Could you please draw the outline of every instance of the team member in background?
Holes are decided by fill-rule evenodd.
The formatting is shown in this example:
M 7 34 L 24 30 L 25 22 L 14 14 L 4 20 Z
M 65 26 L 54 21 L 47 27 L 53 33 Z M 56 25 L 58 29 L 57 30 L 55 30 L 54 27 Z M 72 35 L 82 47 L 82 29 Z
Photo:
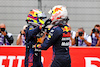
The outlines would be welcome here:
M 91 36 L 87 35 L 83 28 L 78 28 L 78 30 L 75 35 L 76 35 L 74 39 L 72 39 L 72 45 L 81 46 L 91 46 L 92 40 L 91 41 Z
M 98 24 L 96 24 L 92 30 L 90 36 L 91 34 L 92 40 L 92 45 L 90 46 L 100 46 L 100 25 Z
M 53 51 L 55 54 L 54 60 L 53 61 L 51 65 L 51 67 L 71 67 L 71 61 L 69 51 L 69 47 L 70 41 L 71 31 L 68 25 L 66 25 L 66 22 L 68 22 L 68 15 L 66 7 L 62 5 L 59 5 L 55 6 L 48 12 L 53 15 L 51 17 L 50 19 L 52 20 L 52 24 L 54 25 L 51 29 L 49 33 L 47 38 L 44 40 L 43 44 L 36 44 L 34 47 L 39 49 L 46 50 L 51 46 L 53 45 Z M 35 30 L 40 30 L 38 29 L 37 29 Z
M 6 27 L 4 23 L 1 23 L 0 26 L 0 45 L 11 45 L 12 44 L 14 40 L 12 34 L 7 32 L 6 29 Z
M 17 39 L 16 44 L 18 45 L 25 46 L 25 38 L 26 40 L 25 35 L 25 31 L 27 27 L 27 25 L 24 25 L 22 30 L 20 31 L 20 35 L 19 33 Z
M 43 67 L 42 63 L 41 62 L 41 50 L 37 49 L 34 49 L 33 46 L 34 45 L 38 42 L 38 43 L 42 43 L 41 40 L 42 42 L 41 36 L 42 38 L 42 33 L 40 32 L 38 32 L 38 30 L 34 30 L 34 29 L 36 28 L 36 29 L 40 27 L 37 27 L 44 24 L 44 21 L 42 19 L 46 18 L 46 15 L 41 11 L 37 9 L 34 9 L 32 10 L 28 13 L 28 16 L 26 20 L 28 25 L 28 26 L 25 32 L 26 36 L 26 52 L 25 63 L 25 67 Z M 33 34 L 31 33 L 33 29 L 36 34 Z

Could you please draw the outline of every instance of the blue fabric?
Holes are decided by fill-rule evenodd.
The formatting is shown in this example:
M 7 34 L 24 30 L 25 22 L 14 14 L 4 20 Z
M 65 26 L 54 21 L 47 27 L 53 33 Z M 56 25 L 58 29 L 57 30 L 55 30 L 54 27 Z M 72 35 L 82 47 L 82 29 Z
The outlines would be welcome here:
M 36 49 L 33 48 L 33 44 L 34 46 L 37 42 L 37 38 L 36 35 L 40 32 L 39 27 L 34 28 L 33 26 L 33 29 L 31 24 L 30 27 L 29 25 L 25 32 L 26 34 L 26 52 L 25 63 L 25 67 L 43 67 L 42 63 L 41 62 L 41 51 L 39 52 L 34 50 Z M 36 54 L 36 55 L 35 56 L 35 54 Z

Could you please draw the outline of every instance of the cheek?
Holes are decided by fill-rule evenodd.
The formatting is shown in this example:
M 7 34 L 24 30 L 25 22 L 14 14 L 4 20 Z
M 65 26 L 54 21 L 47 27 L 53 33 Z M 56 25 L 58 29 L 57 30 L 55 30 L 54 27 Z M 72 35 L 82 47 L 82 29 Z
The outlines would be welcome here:
M 24 33 L 25 35 L 25 32 Z
M 95 36 L 97 36 L 97 33 L 95 31 Z

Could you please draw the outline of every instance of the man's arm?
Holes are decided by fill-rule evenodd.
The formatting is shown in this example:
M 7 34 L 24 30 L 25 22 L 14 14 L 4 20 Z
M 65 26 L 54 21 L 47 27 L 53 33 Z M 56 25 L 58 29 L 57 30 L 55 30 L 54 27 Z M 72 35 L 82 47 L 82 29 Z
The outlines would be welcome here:
M 5 35 L 7 36 L 4 36 L 8 41 L 11 45 L 12 44 L 14 40 L 12 34 L 10 37 L 9 34 Z
M 54 44 L 59 37 L 62 36 L 62 30 L 54 29 L 52 29 L 49 33 L 48 37 L 47 38 L 44 42 L 45 43 L 41 44 L 41 49 L 43 50 L 47 50 L 50 46 Z
M 75 37 L 74 40 L 71 36 L 71 41 L 73 46 L 75 43 Z
M 76 36 L 73 38 L 71 36 L 72 44 L 73 45 L 77 44 L 76 43 L 76 39 L 78 38 L 78 33 L 77 31 L 74 35 Z
M 96 46 L 100 46 L 100 38 L 99 36 Z
M 7 33 L 7 31 L 1 31 L 1 32 L 8 41 L 10 45 L 11 44 L 12 44 L 14 40 L 12 34 L 11 33 Z
M 88 35 L 87 40 L 83 37 L 85 36 L 80 36 L 80 40 L 81 38 L 85 43 L 86 44 L 88 45 L 86 46 L 91 46 L 91 41 L 92 43 L 91 39 L 92 40 L 90 35 L 89 37 Z
M 31 37 L 35 36 L 41 31 L 42 27 L 43 26 L 39 26 L 35 28 L 30 30 L 30 28 L 27 28 L 25 32 L 26 36 L 26 42 L 28 42 L 31 38 Z
M 34 35 L 36 35 L 41 31 L 42 27 L 40 26 L 36 27 L 35 29 L 29 30 L 28 31 L 30 37 Z
M 83 41 L 88 45 L 86 46 L 91 46 L 91 43 L 86 40 Z
M 16 44 L 19 45 L 20 44 L 22 35 L 20 33 L 17 38 Z

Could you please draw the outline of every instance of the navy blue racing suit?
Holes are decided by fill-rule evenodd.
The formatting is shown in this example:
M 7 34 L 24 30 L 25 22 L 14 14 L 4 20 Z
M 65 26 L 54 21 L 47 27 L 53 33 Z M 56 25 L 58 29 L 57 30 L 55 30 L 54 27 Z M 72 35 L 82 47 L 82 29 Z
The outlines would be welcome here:
M 55 52 L 53 53 L 55 53 L 55 57 L 51 65 L 51 67 L 71 67 L 71 61 L 69 51 L 69 45 L 70 37 L 71 33 L 70 35 L 70 30 L 69 26 L 65 25 L 63 26 L 56 26 L 51 29 L 48 36 L 45 40 L 43 44 L 41 44 L 41 49 L 43 50 L 47 50 L 52 44 L 53 46 L 53 48 Z
M 25 67 L 43 67 L 42 63 L 41 62 L 41 50 L 37 49 L 34 49 L 33 47 L 37 42 L 37 36 L 36 35 L 40 32 L 39 27 L 34 27 L 31 23 L 26 30 L 25 32 L 26 34 L 26 52 L 25 63 Z M 37 29 L 38 29 L 38 30 L 37 31 Z

